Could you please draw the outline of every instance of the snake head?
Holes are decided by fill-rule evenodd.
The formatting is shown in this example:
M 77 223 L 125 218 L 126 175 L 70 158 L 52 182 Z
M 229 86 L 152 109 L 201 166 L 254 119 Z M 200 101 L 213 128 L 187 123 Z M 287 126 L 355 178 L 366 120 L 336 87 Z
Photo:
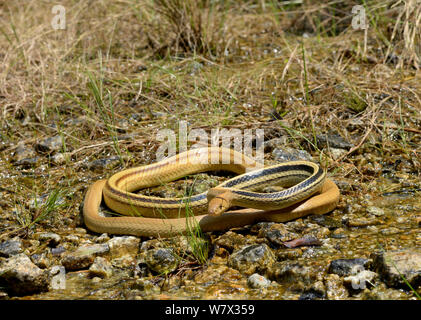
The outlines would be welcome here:
M 208 206 L 208 213 L 209 215 L 218 216 L 222 214 L 224 212 L 229 209 L 230 205 L 230 203 L 224 197 L 220 197 L 218 196 L 209 201 Z

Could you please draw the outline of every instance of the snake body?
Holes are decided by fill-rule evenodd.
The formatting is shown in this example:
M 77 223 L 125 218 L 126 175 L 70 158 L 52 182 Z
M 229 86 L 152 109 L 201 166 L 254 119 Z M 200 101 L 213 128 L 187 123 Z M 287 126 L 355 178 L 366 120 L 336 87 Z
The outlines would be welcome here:
M 339 197 L 339 190 L 333 182 L 325 177 L 324 171 L 315 163 L 304 161 L 294 161 L 256 169 L 259 164 L 253 159 L 231 149 L 213 147 L 190 150 L 154 164 L 124 170 L 115 174 L 107 180 L 96 181 L 86 193 L 83 209 L 85 223 L 89 229 L 98 232 L 144 236 L 170 236 L 186 232 L 194 226 L 198 224 L 203 232 L 222 230 L 263 221 L 285 222 L 311 213 L 323 214 L 332 210 L 336 207 Z M 195 173 L 216 170 L 225 170 L 234 172 L 240 175 L 226 181 L 204 193 L 183 198 L 164 198 L 145 196 L 134 193 L 135 190 L 158 185 Z M 117 212 L 129 216 L 121 217 L 104 217 L 99 214 L 99 207 L 103 198 L 108 207 Z M 255 191 L 265 185 L 281 185 L 288 188 L 279 192 L 261 193 Z M 231 206 L 239 206 L 248 208 L 226 212 Z

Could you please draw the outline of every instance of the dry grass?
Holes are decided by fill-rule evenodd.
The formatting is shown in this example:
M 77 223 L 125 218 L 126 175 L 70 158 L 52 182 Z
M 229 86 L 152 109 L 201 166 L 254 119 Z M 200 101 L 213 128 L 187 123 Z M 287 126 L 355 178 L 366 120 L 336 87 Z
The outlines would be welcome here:
M 188 119 L 190 128 L 202 128 L 208 131 L 216 127 L 265 129 L 265 140 L 285 135 L 290 146 L 305 149 L 326 159 L 330 168 L 337 168 L 336 174 L 346 176 L 357 174 L 363 181 L 370 173 L 361 168 L 359 154 L 372 153 L 384 166 L 400 156 L 420 168 L 421 97 L 420 58 L 420 16 L 421 4 L 417 1 L 395 2 L 389 1 L 371 1 L 365 3 L 370 25 L 367 32 L 351 29 L 352 7 L 357 1 L 332 1 L 319 5 L 311 1 L 278 2 L 272 1 L 190 1 L 166 0 L 152 1 L 106 0 L 91 2 L 69 0 L 60 2 L 66 9 L 66 30 L 54 30 L 51 26 L 51 1 L 6 1 L 0 4 L 0 57 L 1 155 L 0 166 L 5 174 L 4 186 L 18 191 L 18 197 L 25 198 L 34 184 L 44 193 L 54 184 L 72 187 L 76 196 L 72 205 L 75 209 L 81 199 L 85 183 L 110 174 L 112 170 L 99 174 L 84 170 L 86 162 L 119 153 L 125 166 L 154 161 L 154 152 L 160 143 L 156 138 L 157 131 L 164 128 L 177 129 L 177 119 Z M 25 171 L 14 163 L 13 156 L 19 142 L 30 148 L 39 140 L 57 134 L 64 135 L 68 160 L 65 164 L 53 165 L 48 157 L 42 156 L 39 164 Z M 332 132 L 337 133 L 356 146 L 340 159 L 332 157 L 329 149 L 318 146 L 313 136 Z M 92 89 L 92 79 L 101 84 L 99 101 Z M 34 183 L 27 185 L 21 174 L 30 175 Z M 5 201 L 4 207 L 13 207 L 13 201 Z M 97 109 L 102 102 L 105 108 Z

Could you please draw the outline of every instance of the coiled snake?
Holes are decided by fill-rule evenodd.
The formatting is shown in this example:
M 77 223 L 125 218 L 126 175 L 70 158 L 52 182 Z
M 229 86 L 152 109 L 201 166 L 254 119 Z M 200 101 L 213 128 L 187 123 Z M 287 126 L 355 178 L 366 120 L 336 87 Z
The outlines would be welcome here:
M 83 213 L 86 226 L 93 231 L 102 233 L 165 237 L 185 233 L 197 224 L 203 232 L 224 230 L 234 227 L 247 225 L 262 221 L 284 222 L 310 214 L 323 214 L 335 209 L 339 199 L 339 190 L 333 181 L 325 177 L 325 172 L 316 164 L 306 161 L 295 161 L 283 163 L 268 167 L 257 169 L 258 163 L 253 159 L 231 149 L 213 147 L 189 150 L 167 159 L 153 164 L 124 170 L 113 175 L 107 180 L 100 180 L 91 185 L 86 194 L 83 206 Z M 187 175 L 205 171 L 215 171 L 224 170 L 235 172 L 240 175 L 226 181 L 204 193 L 183 198 L 163 198 L 140 195 L 132 192 L 140 189 L 158 185 L 181 178 Z M 107 206 L 118 213 L 129 216 L 105 217 L 98 212 L 103 197 Z M 288 188 L 281 191 L 269 193 L 260 193 L 255 191 L 265 186 L 277 184 Z M 240 206 L 246 209 L 227 211 L 232 206 Z

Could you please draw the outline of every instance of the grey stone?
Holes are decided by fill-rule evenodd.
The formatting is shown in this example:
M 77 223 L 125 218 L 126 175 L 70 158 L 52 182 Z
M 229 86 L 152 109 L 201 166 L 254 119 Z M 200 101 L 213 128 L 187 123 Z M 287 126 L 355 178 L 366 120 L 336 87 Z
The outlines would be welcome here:
M 68 270 L 77 270 L 87 268 L 93 263 L 95 258 L 99 256 L 107 254 L 110 250 L 108 244 L 90 244 L 86 245 L 82 245 L 78 247 L 76 251 L 66 254 L 61 261 L 63 266 Z
M 347 276 L 355 274 L 359 271 L 361 271 L 365 269 L 368 265 L 369 261 L 368 259 L 360 258 L 356 258 L 352 259 L 339 259 L 331 261 L 328 271 L 330 273 L 337 274 L 340 276 Z
M 146 252 L 145 261 L 147 265 L 151 270 L 156 272 L 160 274 L 166 274 L 171 272 L 176 269 L 178 264 L 178 260 L 174 253 L 172 249 L 164 248 L 159 248 L 155 249 L 151 249 Z
M 331 154 L 334 159 L 338 159 L 342 156 L 347 153 L 347 150 L 338 148 L 329 148 L 329 150 Z
M 299 283 L 303 286 L 312 284 L 316 279 L 316 273 L 312 271 L 310 267 L 304 265 L 298 262 L 282 261 L 273 264 L 268 273 L 269 278 L 283 284 L 297 285 Z
M 61 165 L 65 163 L 66 161 L 66 154 L 62 153 L 56 153 L 51 157 L 51 161 L 55 164 L 57 165 Z
M 315 300 L 324 299 L 326 295 L 326 288 L 323 282 L 321 281 L 315 281 L 311 286 L 311 287 L 306 290 L 300 295 L 299 300 Z
M 99 159 L 92 161 L 87 164 L 87 168 L 95 172 L 102 172 L 106 170 L 112 169 L 120 163 L 119 157 L 117 156 L 107 158 Z
M 214 244 L 225 249 L 229 252 L 231 253 L 237 248 L 240 246 L 244 246 L 245 245 L 247 241 L 246 237 L 240 234 L 230 231 L 228 231 L 219 237 L 215 240 Z
M 13 155 L 13 160 L 16 162 L 18 162 L 24 159 L 31 158 L 35 157 L 35 151 L 31 148 L 26 146 L 22 143 L 19 143 L 15 150 L 14 154 Z
M 247 283 L 249 287 L 257 289 L 258 288 L 264 288 L 268 287 L 271 283 L 271 281 L 264 277 L 256 273 L 255 273 L 248 277 L 247 282 Z
M 49 281 L 49 273 L 39 268 L 25 254 L 21 253 L 8 258 L 0 265 L 0 282 L 6 289 L 9 294 L 21 296 L 46 291 L 48 291 Z
M 57 151 L 61 149 L 64 141 L 60 135 L 50 137 L 43 140 L 35 145 L 35 149 L 40 152 L 45 153 L 51 153 Z
M 282 148 L 277 148 L 273 150 L 272 155 L 275 161 L 284 162 L 299 160 L 303 160 L 312 161 L 312 157 L 311 156 L 307 151 L 286 147 Z
M 0 245 L 0 257 L 9 257 L 17 254 L 22 253 L 22 242 L 20 238 L 16 237 L 15 238 L 1 242 Z
M 33 157 L 29 158 L 25 158 L 17 161 L 15 163 L 16 166 L 20 166 L 24 168 L 29 168 L 37 165 L 41 162 L 41 158 L 39 157 Z
M 250 245 L 243 247 L 239 250 L 233 252 L 230 256 L 228 260 L 228 266 L 234 268 L 238 270 L 243 274 L 250 275 L 256 272 L 265 272 L 275 261 L 275 256 L 271 249 L 265 244 L 257 244 L 253 245 Z
M 367 208 L 367 213 L 377 216 L 383 216 L 384 214 L 384 210 L 380 208 L 374 206 L 370 206 L 368 207 Z
M 133 256 L 137 254 L 139 250 L 140 240 L 139 238 L 132 236 L 117 236 L 119 237 L 114 237 L 111 239 L 107 241 L 107 243 L 110 249 L 110 255 L 114 258 L 123 257 L 121 256 L 128 255 L 133 255 Z
M 318 134 L 320 135 L 316 135 L 318 145 L 322 148 L 325 147 L 329 146 L 329 148 L 345 149 L 347 150 L 352 149 L 353 145 L 337 134 Z
M 41 232 L 36 234 L 35 235 L 35 239 L 38 239 L 39 241 L 47 243 L 49 247 L 55 247 L 60 243 L 61 239 L 61 238 L 58 234 L 51 232 Z
M 38 254 L 34 254 L 30 256 L 32 262 L 40 268 L 43 269 L 47 268 L 50 266 L 51 260 L 47 255 L 47 253 L 43 252 L 45 253 Z
M 329 274 L 324 278 L 324 282 L 326 289 L 326 295 L 327 299 L 332 300 L 342 300 L 348 298 L 349 294 L 348 291 L 343 284 L 343 282 L 340 276 L 336 274 Z
M 409 289 L 405 281 L 405 280 L 415 289 L 421 285 L 421 249 L 419 246 L 414 248 L 409 248 L 398 250 L 382 252 L 375 252 L 370 256 L 373 260 L 373 268 L 375 272 L 379 273 L 380 277 L 387 285 L 392 287 Z
M 96 257 L 93 263 L 90 267 L 89 270 L 90 276 L 94 277 L 95 276 L 102 278 L 108 278 L 112 276 L 113 272 L 112 266 L 111 265 L 105 258 L 101 257 Z
M 280 246 L 284 244 L 284 242 L 286 242 L 294 239 L 300 237 L 295 233 L 291 232 L 286 228 L 284 224 L 274 224 L 270 226 L 268 227 L 270 228 L 262 228 L 260 233 L 259 231 L 259 236 L 265 237 L 273 244 Z

